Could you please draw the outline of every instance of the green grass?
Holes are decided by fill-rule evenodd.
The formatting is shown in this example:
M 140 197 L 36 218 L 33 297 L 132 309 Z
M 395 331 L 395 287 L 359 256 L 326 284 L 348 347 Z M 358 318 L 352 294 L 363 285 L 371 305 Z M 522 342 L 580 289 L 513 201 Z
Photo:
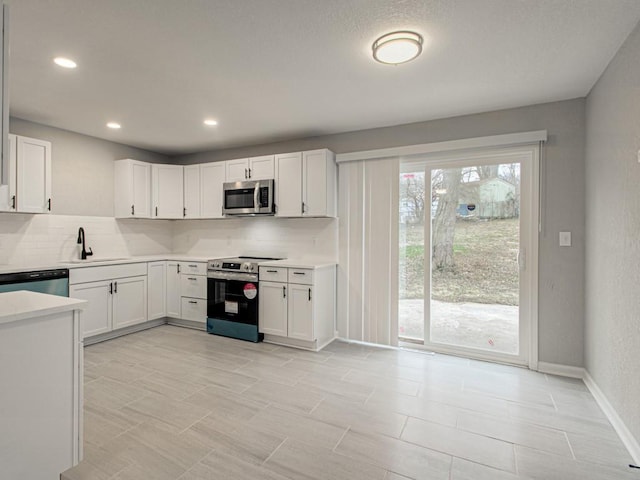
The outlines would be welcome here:
M 518 288 L 519 276 L 517 257 L 519 242 L 519 228 L 517 219 L 483 221 L 463 220 L 459 219 L 456 224 L 454 240 L 454 268 L 445 270 L 432 272 L 432 298 L 442 301 L 453 302 L 469 302 L 510 305 L 517 305 L 519 296 Z M 400 298 L 424 298 L 424 257 L 423 234 L 424 229 L 422 225 L 410 225 L 405 228 L 401 227 L 401 236 L 405 243 L 400 246 Z

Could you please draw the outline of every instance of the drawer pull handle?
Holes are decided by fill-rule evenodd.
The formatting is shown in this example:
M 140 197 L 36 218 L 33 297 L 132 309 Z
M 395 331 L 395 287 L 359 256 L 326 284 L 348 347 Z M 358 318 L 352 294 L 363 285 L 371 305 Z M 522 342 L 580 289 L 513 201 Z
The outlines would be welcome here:
M 189 264 L 188 266 L 192 268 L 196 268 L 199 266 L 195 264 Z
M 188 277 L 188 280 L 195 281 L 197 281 L 197 278 L 193 277 Z
M 267 273 L 278 273 L 278 271 L 276 270 L 266 270 Z
M 190 300 L 188 303 L 192 304 L 196 304 L 199 302 Z
M 306 275 L 306 273 L 304 272 L 293 272 L 294 275 Z
M 282 287 L 283 291 L 283 298 L 286 298 L 286 286 L 284 286 Z

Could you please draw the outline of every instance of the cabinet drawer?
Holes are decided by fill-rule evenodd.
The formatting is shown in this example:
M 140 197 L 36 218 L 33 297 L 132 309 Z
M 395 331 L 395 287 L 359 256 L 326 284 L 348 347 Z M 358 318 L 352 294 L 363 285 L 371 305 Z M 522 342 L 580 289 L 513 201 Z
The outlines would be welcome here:
M 288 268 L 288 281 L 289 283 L 309 285 L 313 284 L 313 269 L 306 269 Z
M 196 321 L 204 323 L 206 322 L 207 301 L 202 299 L 193 298 L 185 297 L 181 297 L 181 318 L 187 320 Z
M 99 266 L 76 267 L 70 268 L 70 276 L 69 281 L 70 285 L 90 282 L 110 280 L 120 278 L 136 276 L 147 276 L 147 263 L 132 263 L 130 264 L 123 264 Z
M 287 268 L 281 267 L 259 267 L 259 277 L 260 281 L 285 282 L 287 282 Z
M 200 275 L 207 275 L 207 262 L 179 262 L 179 267 L 180 273 L 186 273 Z
M 193 297 L 195 298 L 206 299 L 207 291 L 207 277 L 203 276 L 183 274 L 181 276 L 180 294 L 183 296 Z

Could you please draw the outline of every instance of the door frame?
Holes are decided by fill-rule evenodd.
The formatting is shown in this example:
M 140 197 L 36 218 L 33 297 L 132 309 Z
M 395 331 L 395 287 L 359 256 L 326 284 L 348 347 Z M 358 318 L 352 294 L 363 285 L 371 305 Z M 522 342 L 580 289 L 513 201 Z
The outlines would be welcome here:
M 520 254 L 525 263 L 525 271 L 521 270 L 520 281 L 521 300 L 526 300 L 520 307 L 520 319 L 524 314 L 528 319 L 523 330 L 520 322 L 519 335 L 520 351 L 518 356 L 503 354 L 463 347 L 445 346 L 427 341 L 429 335 L 427 318 L 430 313 L 431 292 L 427 292 L 431 282 L 431 255 L 426 253 L 431 251 L 431 232 L 430 223 L 425 217 L 425 309 L 425 331 L 424 348 L 440 353 L 452 354 L 474 359 L 527 366 L 533 370 L 537 370 L 538 364 L 538 266 L 540 221 L 540 144 L 526 145 L 471 149 L 462 151 L 444 152 L 422 155 L 418 158 L 403 158 L 401 171 L 405 171 L 412 166 L 425 168 L 425 184 L 428 178 L 430 191 L 431 170 L 438 168 L 501 163 L 510 163 L 507 158 L 520 157 L 521 167 L 521 213 L 528 210 L 528 221 L 521 216 L 520 229 Z M 431 216 L 430 207 L 425 213 Z M 528 295 L 521 295 L 525 288 Z M 523 252 L 523 245 L 529 250 Z

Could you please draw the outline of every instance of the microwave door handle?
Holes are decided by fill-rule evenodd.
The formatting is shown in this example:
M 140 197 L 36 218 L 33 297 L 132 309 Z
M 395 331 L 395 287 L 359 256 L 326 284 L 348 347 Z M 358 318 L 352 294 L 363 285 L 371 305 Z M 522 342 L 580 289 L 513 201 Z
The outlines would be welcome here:
M 254 192 L 254 209 L 255 213 L 259 213 L 260 211 L 259 198 L 259 190 L 260 192 L 259 182 L 256 182 Z

